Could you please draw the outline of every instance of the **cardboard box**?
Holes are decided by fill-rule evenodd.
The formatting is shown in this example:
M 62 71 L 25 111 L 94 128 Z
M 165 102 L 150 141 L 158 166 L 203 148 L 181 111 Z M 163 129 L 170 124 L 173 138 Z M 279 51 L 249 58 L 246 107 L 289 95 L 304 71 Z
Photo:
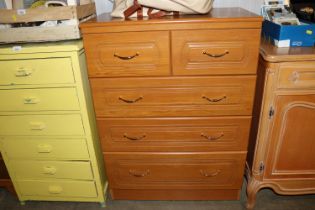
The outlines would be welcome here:
M 276 46 L 279 47 L 305 47 L 314 46 L 315 42 L 315 24 L 302 23 L 302 25 L 280 25 L 267 20 L 266 19 L 263 23 L 262 32 L 263 36 L 268 39 L 271 39 Z

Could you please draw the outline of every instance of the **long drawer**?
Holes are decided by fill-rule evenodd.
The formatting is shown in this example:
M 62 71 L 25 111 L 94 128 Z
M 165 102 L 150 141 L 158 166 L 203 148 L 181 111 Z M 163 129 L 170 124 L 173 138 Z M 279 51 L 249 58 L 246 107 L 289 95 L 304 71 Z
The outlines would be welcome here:
M 27 180 L 19 180 L 17 182 L 20 191 L 23 196 L 43 196 L 66 197 L 87 197 L 89 198 L 97 196 L 96 187 L 94 181 L 57 181 Z
M 84 135 L 84 129 L 81 118 L 80 114 L 64 114 L 62 115 L 24 115 L 4 116 L 0 116 L 0 135 L 60 135 L 67 136 Z
M 0 90 L 0 98 L 4 99 L 0 104 L 0 111 L 40 111 L 63 110 L 80 110 L 77 94 L 75 88 L 43 88 L 41 89 L 20 89 Z
M 114 79 L 90 79 L 93 92 L 96 115 L 100 117 L 130 117 L 155 116 L 159 117 L 174 116 L 192 116 L 231 115 L 251 115 L 254 92 L 255 76 L 228 76 L 224 77 L 167 78 L 151 78 L 147 79 L 139 78 L 130 79 L 126 78 Z
M 185 118 L 98 118 L 98 125 L 102 148 L 103 151 L 114 151 L 118 152 L 127 151 L 140 151 L 144 152 L 149 151 L 155 152 L 162 151 L 213 151 L 239 151 L 247 149 L 247 139 L 248 139 L 251 117 L 224 117 L 190 118 Z
M 42 84 L 61 84 L 74 83 L 74 77 L 70 58 L 49 58 L 45 59 L 36 59 L 14 60 L 0 61 L 1 70 L 0 85 L 28 85 L 35 84 L 33 85 Z
M 242 183 L 244 165 L 246 156 L 246 152 L 242 153 L 184 153 L 180 154 L 172 153 L 144 153 L 105 153 L 104 156 L 109 180 L 111 184 L 111 188 L 120 189 L 239 189 Z
M 58 179 L 62 179 L 83 180 L 93 180 L 93 176 L 91 168 L 90 162 L 86 161 L 44 161 L 22 160 L 11 160 L 11 170 L 15 173 L 15 178 L 20 180 L 35 179 L 51 179 L 49 178 Z
M 38 139 L 33 138 L 21 137 L 20 138 L 16 137 L 9 138 L 5 137 L 7 138 L 2 138 L 1 145 L 2 143 L 3 150 L 8 156 L 10 158 L 18 158 L 23 159 L 27 158 L 42 159 L 57 159 L 61 160 L 74 159 L 72 160 L 88 159 L 89 157 L 88 149 L 86 143 L 84 139 L 58 139 L 36 138 Z

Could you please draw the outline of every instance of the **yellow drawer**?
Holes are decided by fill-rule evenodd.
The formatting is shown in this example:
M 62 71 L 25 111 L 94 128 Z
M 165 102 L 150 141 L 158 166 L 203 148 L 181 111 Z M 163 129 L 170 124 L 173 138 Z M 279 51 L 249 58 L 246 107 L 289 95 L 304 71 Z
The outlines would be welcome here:
M 20 60 L 0 61 L 1 70 L 0 85 L 10 85 L 14 84 L 18 85 L 37 84 L 55 84 L 74 83 L 74 78 L 72 70 L 71 59 L 69 58 L 50 58 L 46 59 Z
M 89 180 L 93 180 L 93 176 L 91 168 L 90 162 L 85 161 L 30 161 L 10 160 L 11 170 L 15 173 L 15 177 L 20 180 L 25 179 L 42 179 L 49 178 L 66 179 Z
M 84 130 L 81 117 L 79 114 L 66 114 L 62 115 L 27 115 L 5 116 L 0 116 L 0 135 L 60 135 L 67 136 L 80 135 L 84 135 Z
M 0 90 L 0 98 L 4 100 L 0 104 L 0 111 L 39 111 L 62 110 L 80 110 L 77 94 L 75 88 L 46 88 L 42 89 L 22 89 Z
M 22 195 L 27 196 L 43 196 L 64 197 L 97 197 L 96 187 L 94 181 L 43 181 L 35 180 L 37 181 L 29 180 L 21 180 L 17 182 L 20 191 Z
M 88 159 L 89 155 L 86 143 L 84 139 L 37 139 L 15 138 L 3 138 L 2 145 L 3 151 L 7 154 L 9 158 L 23 158 L 50 159 Z

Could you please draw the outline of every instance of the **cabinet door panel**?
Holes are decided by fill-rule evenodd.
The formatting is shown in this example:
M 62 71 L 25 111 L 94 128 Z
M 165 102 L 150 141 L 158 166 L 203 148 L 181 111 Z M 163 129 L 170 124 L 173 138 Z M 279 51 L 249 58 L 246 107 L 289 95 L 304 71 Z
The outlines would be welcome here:
M 276 106 L 274 120 L 274 126 L 271 132 L 271 140 L 266 171 L 268 176 L 273 178 L 278 177 L 286 177 L 297 178 L 301 177 L 305 178 L 310 177 L 315 177 L 315 140 L 314 142 L 315 131 L 314 127 L 315 121 L 315 93 L 314 95 L 296 96 L 278 96 L 276 99 Z

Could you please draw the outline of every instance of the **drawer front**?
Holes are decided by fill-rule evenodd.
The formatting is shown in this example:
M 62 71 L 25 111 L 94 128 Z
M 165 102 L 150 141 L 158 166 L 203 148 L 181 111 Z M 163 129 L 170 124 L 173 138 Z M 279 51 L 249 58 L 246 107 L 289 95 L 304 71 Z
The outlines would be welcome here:
M 20 160 L 11 160 L 10 162 L 11 168 L 14 173 L 16 178 L 20 180 L 33 179 L 47 179 L 51 178 L 58 179 L 66 179 L 87 180 L 93 180 L 93 176 L 91 168 L 90 162 L 76 161 L 36 161 L 26 160 L 28 161 Z
M 45 88 L 43 89 L 18 89 L 4 90 L 0 90 L 0 98 L 5 99 L 0 104 L 0 111 L 42 111 L 65 110 L 80 110 L 77 94 L 75 88 Z
M 285 63 L 280 65 L 278 88 L 315 88 L 315 62 L 293 62 L 289 63 Z
M 79 114 L 66 114 L 62 115 L 27 115 L 5 116 L 0 116 L 0 135 L 58 135 L 67 136 L 80 135 L 84 135 L 84 130 L 81 117 Z
M 71 58 L 49 58 L 47 59 L 20 60 L 0 61 L 1 71 L 0 81 L 0 85 L 11 85 L 13 84 L 18 85 L 41 84 L 55 84 L 74 83 L 74 77 L 72 69 Z
M 251 117 L 214 117 L 212 118 L 126 118 L 110 118 L 98 119 L 98 126 L 101 139 L 102 150 L 106 152 L 109 151 L 115 152 L 130 151 L 140 151 L 144 152 L 149 151 L 155 152 L 162 151 L 181 151 L 185 152 L 202 151 L 230 151 L 232 150 L 237 151 L 246 150 L 250 127 Z
M 97 197 L 96 187 L 93 181 L 43 181 L 35 180 L 37 181 L 25 180 L 18 180 L 17 183 L 20 191 L 23 196 L 42 196 L 65 197 Z
M 229 30 L 223 29 L 225 30 L 206 30 L 172 31 L 172 50 L 173 70 L 175 75 L 215 75 L 238 74 L 255 74 L 257 66 L 260 35 L 260 30 L 250 29 L 239 29 L 241 30 L 233 29 Z
M 217 154 L 211 153 L 193 154 L 139 154 L 135 153 L 125 154 L 109 154 L 104 155 L 106 162 L 107 172 L 111 188 L 120 189 L 238 189 L 241 185 L 246 154 Z
M 130 76 L 161 75 L 170 75 L 169 46 L 169 32 L 158 32 L 134 32 L 120 33 L 98 34 L 89 34 L 84 37 L 84 43 L 86 47 L 86 52 L 89 71 L 89 76 L 94 77 Z
M 94 103 L 97 116 L 114 117 L 130 117 L 153 116 L 198 116 L 221 115 L 251 115 L 254 91 L 255 76 L 247 76 L 245 77 L 221 77 L 201 78 L 195 79 L 191 78 L 183 79 L 174 79 L 170 78 L 157 80 L 158 79 L 136 79 L 132 80 L 124 79 L 115 80 L 97 79 L 92 79 L 91 84 L 94 96 Z
M 84 139 L 46 139 L 40 138 L 36 139 L 28 138 L 21 138 L 16 137 L 12 138 L 3 138 L 2 142 L 3 150 L 7 154 L 9 158 L 19 158 L 26 159 L 24 158 L 45 159 L 57 159 L 61 160 L 65 159 L 73 159 L 78 160 L 83 159 L 88 159 L 89 157 L 88 149 L 86 143 Z

